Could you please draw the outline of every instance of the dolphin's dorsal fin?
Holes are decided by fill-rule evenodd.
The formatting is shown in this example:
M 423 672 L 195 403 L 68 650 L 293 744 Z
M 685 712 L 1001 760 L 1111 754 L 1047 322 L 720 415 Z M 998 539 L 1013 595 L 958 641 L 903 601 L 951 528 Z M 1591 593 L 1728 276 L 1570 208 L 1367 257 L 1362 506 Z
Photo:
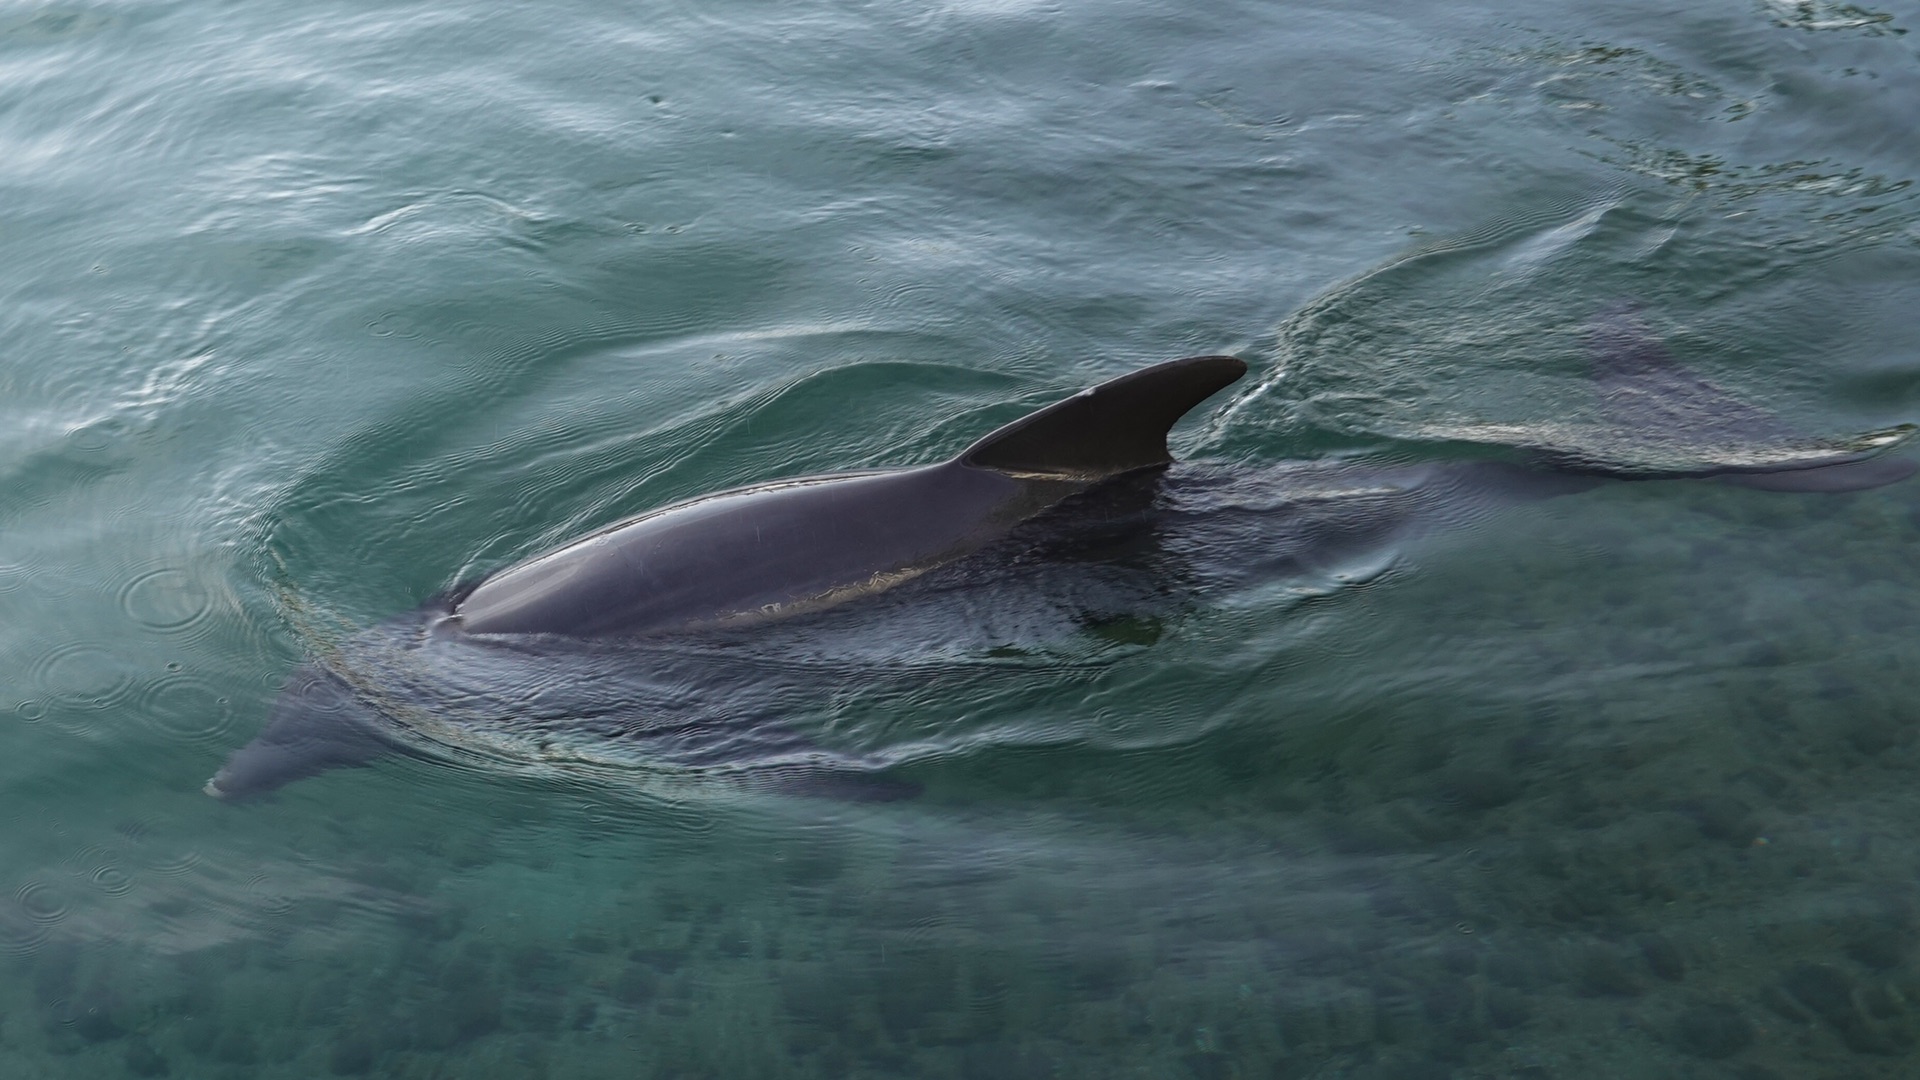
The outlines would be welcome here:
M 1171 460 L 1166 444 L 1168 429 L 1195 405 L 1241 377 L 1247 369 L 1244 362 L 1232 356 L 1198 356 L 1166 362 L 1110 380 L 1001 427 L 972 445 L 955 460 L 962 464 L 1011 474 L 1092 480 L 1165 464 Z

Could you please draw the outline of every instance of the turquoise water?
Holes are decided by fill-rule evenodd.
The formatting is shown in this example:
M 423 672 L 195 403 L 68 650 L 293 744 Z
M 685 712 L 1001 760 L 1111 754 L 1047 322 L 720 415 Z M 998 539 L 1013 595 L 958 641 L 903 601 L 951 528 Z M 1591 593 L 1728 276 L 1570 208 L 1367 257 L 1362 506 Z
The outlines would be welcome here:
M 1175 432 L 1175 452 L 1213 475 L 1262 477 L 1291 460 L 1429 461 L 1593 427 L 1580 335 L 1597 310 L 1632 300 L 1687 368 L 1809 433 L 1842 436 L 1918 420 L 1920 6 L 1796 0 L 1604 5 L 954 4 L 371 5 L 257 2 L 0 5 L 0 759 L 0 1074 L 16 1077 L 1562 1077 L 1904 1077 L 1920 1062 L 1920 795 L 1915 794 L 1920 481 L 1844 496 L 1783 495 L 1697 482 L 1622 483 L 1409 536 L 1321 574 L 1268 573 L 1053 633 L 1000 632 L 989 610 L 966 649 L 898 640 L 889 679 L 830 664 L 782 695 L 796 725 L 838 748 L 892 755 L 923 795 L 886 804 L 798 798 L 630 771 L 401 759 L 306 780 L 257 805 L 217 804 L 200 784 L 259 728 L 290 669 L 436 593 L 622 516 L 722 487 L 797 473 L 936 461 L 1025 410 L 1148 362 L 1200 351 L 1242 355 L 1254 373 Z

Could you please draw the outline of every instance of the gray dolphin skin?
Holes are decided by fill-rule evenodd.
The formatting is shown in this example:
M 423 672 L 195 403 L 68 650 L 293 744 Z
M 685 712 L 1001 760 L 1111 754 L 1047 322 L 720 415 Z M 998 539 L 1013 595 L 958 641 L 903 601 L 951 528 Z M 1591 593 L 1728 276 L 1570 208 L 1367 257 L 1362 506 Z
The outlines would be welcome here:
M 1337 459 L 1230 468 L 1171 464 L 1166 435 L 1183 414 L 1244 375 L 1247 365 L 1230 355 L 1177 359 L 1110 380 L 997 429 L 949 461 L 927 466 L 781 480 L 694 498 L 626 520 L 531 558 L 380 625 L 294 670 L 259 736 L 233 754 L 204 790 L 235 802 L 272 791 L 294 780 L 394 753 L 420 754 L 419 729 L 484 734 L 513 753 L 574 763 L 581 743 L 640 748 L 645 761 L 799 774 L 813 790 L 856 798 L 897 798 L 911 789 L 868 782 L 888 766 L 828 756 L 784 726 L 783 708 L 823 694 L 780 659 L 819 649 L 818 639 L 881 656 L 854 678 L 884 680 L 935 621 L 963 627 L 986 614 L 1034 623 L 1165 603 L 1167 579 L 1219 582 L 1305 576 L 1368 556 L 1417 531 L 1459 524 L 1496 507 L 1578 492 L 1613 480 L 1712 479 L 1777 491 L 1846 492 L 1899 481 L 1915 472 L 1914 462 L 1879 455 L 1912 429 L 1836 442 L 1814 440 L 1678 367 L 1630 307 L 1603 312 L 1589 333 L 1590 366 L 1606 419 L 1632 449 L 1652 447 L 1652 464 L 1630 462 L 1590 447 L 1504 446 L 1505 458 L 1382 464 Z

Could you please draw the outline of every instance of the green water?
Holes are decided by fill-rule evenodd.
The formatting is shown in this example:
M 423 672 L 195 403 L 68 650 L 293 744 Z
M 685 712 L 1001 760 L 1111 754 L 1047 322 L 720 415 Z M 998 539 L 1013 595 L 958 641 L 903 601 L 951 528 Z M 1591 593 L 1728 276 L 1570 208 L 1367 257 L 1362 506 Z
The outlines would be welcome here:
M 1580 335 L 1597 310 L 1632 300 L 1688 368 L 1809 433 L 1847 435 L 1920 419 L 1920 140 L 1920 6 L 1799 0 L 1597 5 L 969 4 L 195 4 L 129 2 L 0 5 L 0 989 L 0 1075 L 11 1077 L 1369 1077 L 1907 1077 L 1920 1067 L 1920 793 L 1916 795 L 1920 481 L 1846 496 L 1780 495 L 1697 482 L 1622 483 L 1405 540 L 1327 579 L 1270 576 L 1068 637 L 946 657 L 925 681 L 819 680 L 794 714 L 842 747 L 902 753 L 920 798 L 866 804 L 409 760 L 331 773 L 244 807 L 203 797 L 203 780 L 254 733 L 294 664 L 447 588 L 620 517 L 717 488 L 790 474 L 939 460 L 1022 411 L 1152 360 L 1233 351 L 1255 371 L 1175 433 L 1178 455 L 1253 474 L 1294 459 L 1428 460 L 1591 422 Z

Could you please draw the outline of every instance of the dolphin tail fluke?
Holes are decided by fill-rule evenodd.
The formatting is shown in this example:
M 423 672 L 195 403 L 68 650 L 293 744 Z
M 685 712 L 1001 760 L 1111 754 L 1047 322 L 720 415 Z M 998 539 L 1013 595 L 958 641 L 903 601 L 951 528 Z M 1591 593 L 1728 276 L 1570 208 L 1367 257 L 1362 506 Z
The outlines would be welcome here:
M 1768 491 L 1834 493 L 1858 491 L 1884 486 L 1904 480 L 1920 470 L 1920 465 L 1906 459 L 1886 457 L 1846 461 L 1830 465 L 1752 473 L 1728 472 L 1713 477 L 1721 482 Z
M 1626 456 L 1647 456 L 1641 464 L 1626 464 L 1588 450 L 1548 449 L 1541 459 L 1565 471 L 1627 479 L 1704 478 L 1762 490 L 1794 492 L 1847 492 L 1882 486 L 1909 478 L 1920 466 L 1905 460 L 1879 456 L 1907 441 L 1916 431 L 1911 424 L 1843 439 L 1814 437 L 1769 412 L 1692 373 L 1674 359 L 1634 304 L 1618 304 L 1603 311 L 1587 329 L 1589 362 L 1607 422 L 1627 439 Z
M 1197 404 L 1244 375 L 1246 363 L 1231 356 L 1202 356 L 1170 361 L 1110 380 L 999 428 L 971 446 L 956 459 L 962 464 L 1016 475 L 1095 480 L 1170 463 L 1166 439 L 1170 427 Z

